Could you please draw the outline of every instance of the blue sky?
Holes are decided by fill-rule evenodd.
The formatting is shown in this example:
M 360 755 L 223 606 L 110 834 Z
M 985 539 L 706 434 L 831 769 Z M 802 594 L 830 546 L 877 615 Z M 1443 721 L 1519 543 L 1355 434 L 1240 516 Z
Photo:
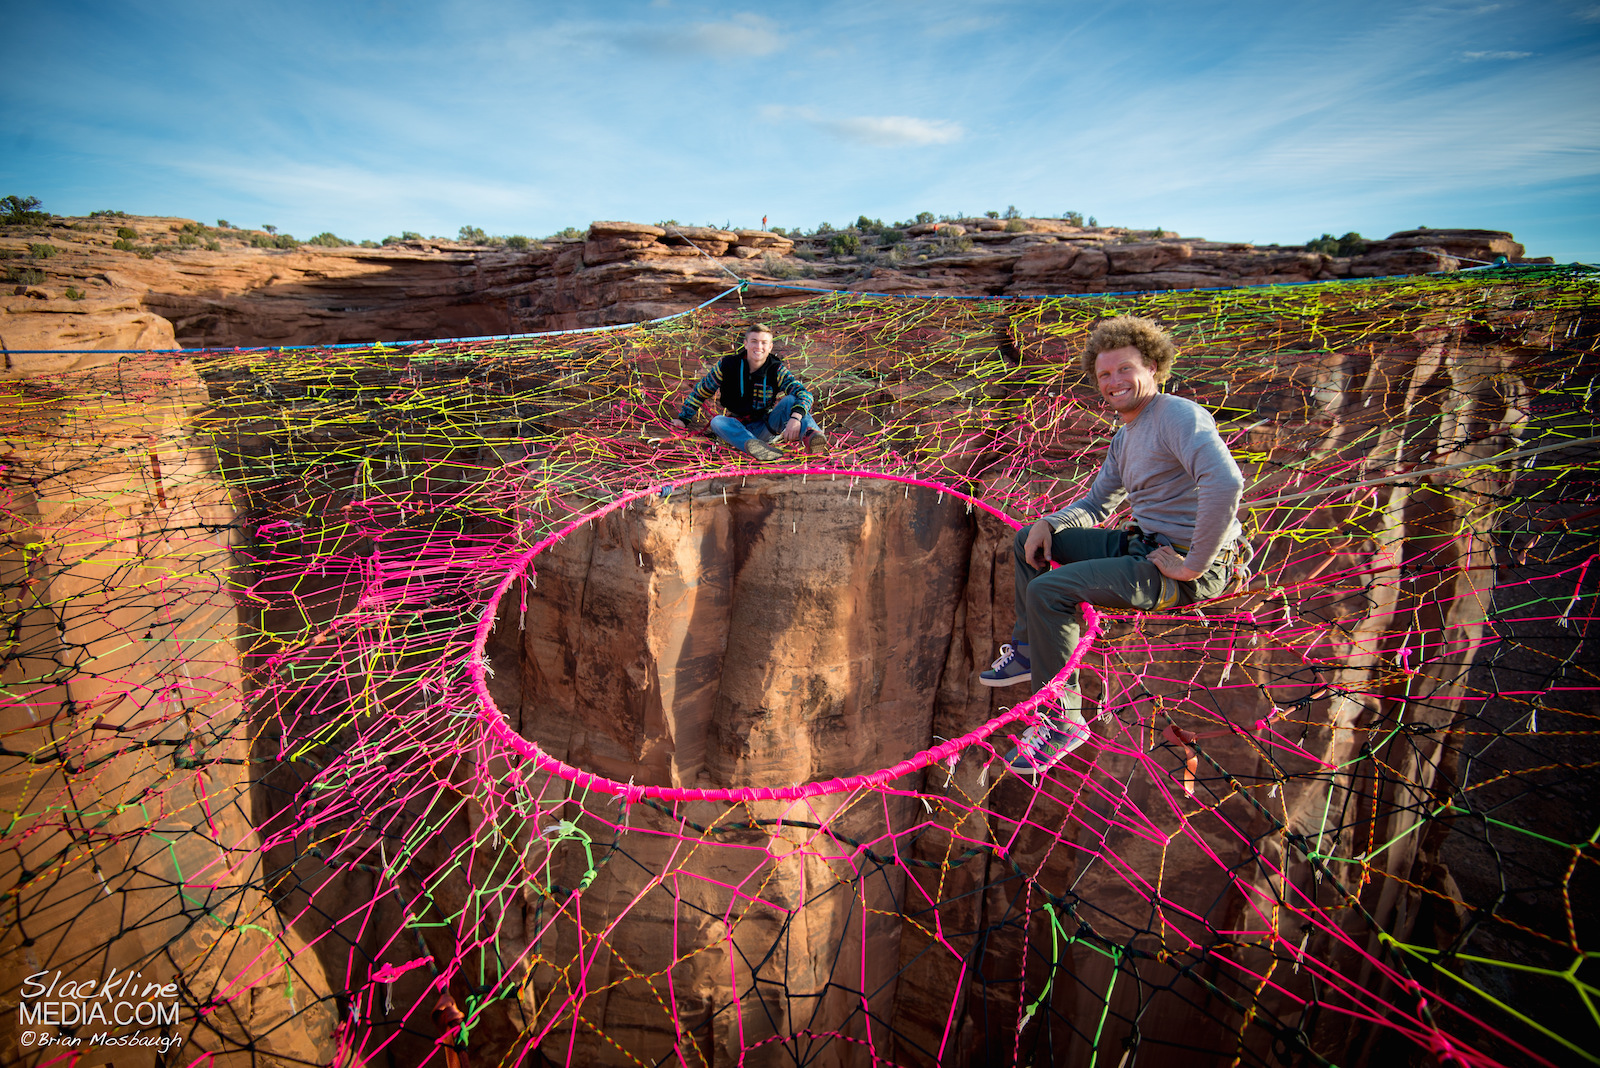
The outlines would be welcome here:
M 1300 243 L 1325 231 L 1379 236 L 1418 225 L 1512 230 L 1532 254 L 1600 264 L 1600 2 L 1035 2 L 911 0 L 522 3 L 500 1 L 133 2 L 8 4 L 0 47 L 6 86 L 0 121 L 0 194 L 36 195 L 60 215 L 108 208 L 362 239 L 409 231 L 453 235 L 462 224 L 537 237 L 596 219 L 780 226 L 1017 208 L 1041 216 L 1078 210 L 1106 224 L 1162 228 L 1219 240 Z

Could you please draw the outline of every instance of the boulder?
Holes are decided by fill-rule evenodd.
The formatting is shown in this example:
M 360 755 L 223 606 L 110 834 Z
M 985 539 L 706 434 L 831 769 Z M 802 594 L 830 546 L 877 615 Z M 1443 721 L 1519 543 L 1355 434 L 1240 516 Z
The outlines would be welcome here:
M 588 234 L 589 238 L 617 236 L 655 239 L 665 236 L 667 232 L 664 228 L 655 225 L 620 221 L 595 221 L 590 224 Z
M 1387 238 L 1368 247 L 1368 254 L 1396 250 L 1407 250 L 1421 247 L 1442 249 L 1453 258 L 1491 263 L 1500 255 L 1512 260 L 1522 260 L 1525 249 L 1509 232 L 1474 229 L 1418 229 L 1393 233 Z
M 762 250 L 770 250 L 781 255 L 786 255 L 792 250 L 794 242 L 789 238 L 767 231 L 740 230 L 736 232 L 738 248 L 752 248 Z
M 1124 245 L 1108 245 L 1105 250 L 1112 274 L 1124 274 L 1148 272 L 1168 265 L 1189 259 L 1192 254 L 1188 245 L 1180 243 L 1160 242 L 1137 242 Z
M 732 231 L 721 230 L 708 227 L 686 226 L 676 226 L 669 228 L 661 242 L 669 247 L 682 247 L 686 245 L 712 256 L 723 256 L 730 247 L 738 243 L 738 234 Z
M 1049 244 L 1029 247 L 1023 252 L 1013 271 L 1013 284 L 1019 286 L 1028 286 L 1046 284 L 1053 280 L 1066 280 L 1068 271 L 1076 259 L 1082 254 L 1077 246 L 1068 244 Z

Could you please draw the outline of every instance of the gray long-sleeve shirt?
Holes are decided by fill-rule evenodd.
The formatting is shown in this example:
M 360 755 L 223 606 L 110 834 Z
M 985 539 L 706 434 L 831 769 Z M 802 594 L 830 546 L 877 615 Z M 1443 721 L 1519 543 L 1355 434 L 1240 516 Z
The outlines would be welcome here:
M 1053 531 L 1102 524 L 1125 496 L 1130 500 L 1133 521 L 1146 533 L 1166 535 L 1173 543 L 1189 547 L 1184 563 L 1201 572 L 1211 565 L 1219 550 L 1242 534 L 1236 515 L 1243 491 L 1243 479 L 1209 412 L 1187 399 L 1158 393 L 1132 423 L 1119 428 L 1111 442 L 1106 457 L 1087 494 L 1046 518 Z

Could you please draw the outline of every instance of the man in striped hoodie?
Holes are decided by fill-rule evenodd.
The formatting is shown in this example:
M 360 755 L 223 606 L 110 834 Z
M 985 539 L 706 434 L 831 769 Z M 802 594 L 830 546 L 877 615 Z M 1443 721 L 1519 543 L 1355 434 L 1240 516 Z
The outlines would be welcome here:
M 703 404 L 716 395 L 727 414 L 711 417 L 710 432 L 729 445 L 765 463 L 780 460 L 783 454 L 769 444 L 775 435 L 790 443 L 804 441 L 808 454 L 826 454 L 830 445 L 814 418 L 814 397 L 773 352 L 773 337 L 769 326 L 756 322 L 746 331 L 743 350 L 718 359 L 694 387 L 672 424 L 684 429 L 696 422 Z

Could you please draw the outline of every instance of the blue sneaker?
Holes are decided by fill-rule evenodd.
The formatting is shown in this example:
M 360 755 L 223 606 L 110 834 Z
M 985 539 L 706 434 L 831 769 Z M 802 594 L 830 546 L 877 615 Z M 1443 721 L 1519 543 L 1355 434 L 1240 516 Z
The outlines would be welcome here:
M 1038 774 L 1051 767 L 1088 740 L 1092 733 L 1079 711 L 1072 708 L 1062 708 L 1055 717 L 1046 716 L 1027 730 L 1004 759 L 1005 764 L 1015 772 Z
M 1001 655 L 993 664 L 991 668 L 980 673 L 980 684 L 992 687 L 1003 687 L 1031 680 L 1031 666 L 1025 651 L 1028 646 L 1022 645 L 1014 649 L 1010 644 L 1004 644 L 1001 648 Z

